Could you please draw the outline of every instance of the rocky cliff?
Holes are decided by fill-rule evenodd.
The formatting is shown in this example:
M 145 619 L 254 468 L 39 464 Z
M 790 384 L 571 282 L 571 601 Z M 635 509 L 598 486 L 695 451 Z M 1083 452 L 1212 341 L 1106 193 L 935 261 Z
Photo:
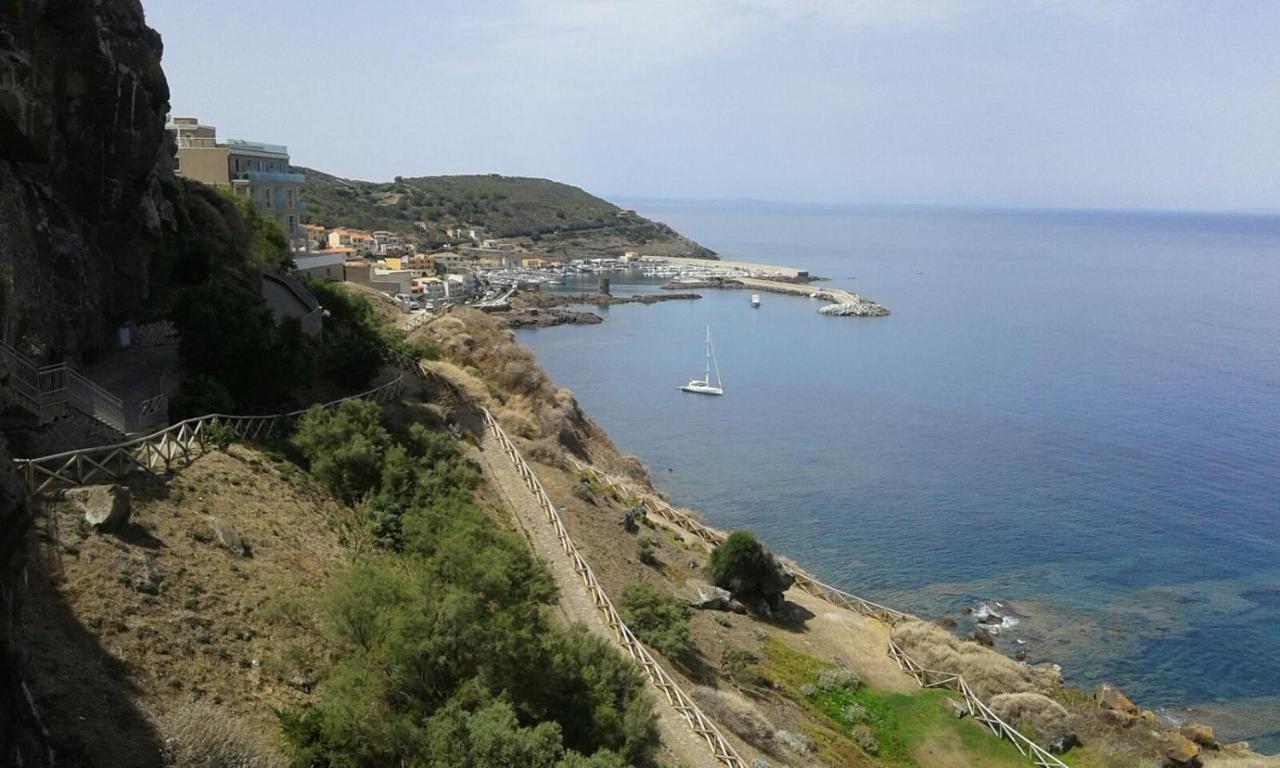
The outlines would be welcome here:
M 162 47 L 159 35 L 147 27 L 138 0 L 8 0 L 0 3 L 0 324 L 5 342 L 20 342 L 28 351 L 51 358 L 93 352 L 108 344 L 116 324 L 145 313 L 152 288 L 150 264 L 164 252 L 166 231 L 175 231 L 173 204 L 182 189 L 173 179 L 164 123 L 170 94 L 160 63 Z
M 185 213 L 175 216 L 175 203 L 182 201 L 185 188 L 173 179 L 164 129 L 169 90 L 160 67 L 161 40 L 146 24 L 138 0 L 0 0 L 0 338 L 45 361 L 92 355 L 110 346 L 114 328 L 126 319 L 146 317 L 154 298 L 156 265 L 172 261 Z M 21 685 L 22 649 L 9 646 L 13 620 L 22 600 L 22 545 L 30 510 L 2 438 L 0 441 L 0 660 L 0 765 L 44 765 L 48 752 Z

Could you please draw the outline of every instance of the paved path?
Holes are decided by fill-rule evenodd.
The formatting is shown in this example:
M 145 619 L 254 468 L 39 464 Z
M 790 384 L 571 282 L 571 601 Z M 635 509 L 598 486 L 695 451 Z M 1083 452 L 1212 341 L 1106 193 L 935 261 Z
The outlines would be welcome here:
M 583 623 L 592 631 L 613 642 L 613 638 L 583 583 L 577 574 L 546 519 L 533 492 L 529 490 L 504 451 L 487 430 L 482 430 L 483 435 L 478 458 L 487 478 L 506 503 L 514 519 L 535 552 L 548 566 L 559 589 L 558 609 L 566 621 Z M 648 686 L 654 701 L 662 742 L 679 764 L 691 768 L 723 768 L 703 741 L 693 734 L 682 717 L 667 705 L 663 695 L 651 682 Z

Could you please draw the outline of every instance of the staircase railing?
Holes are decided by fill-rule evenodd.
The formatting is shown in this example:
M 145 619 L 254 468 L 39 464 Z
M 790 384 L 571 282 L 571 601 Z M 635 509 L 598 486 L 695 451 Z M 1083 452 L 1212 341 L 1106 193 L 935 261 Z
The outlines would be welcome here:
M 126 407 L 123 400 L 83 375 L 64 362 L 46 366 L 39 366 L 10 345 L 0 343 L 0 353 L 10 369 L 10 389 L 17 396 L 18 404 L 33 413 L 43 422 L 60 415 L 68 405 L 124 435 L 158 425 L 157 414 L 163 419 L 163 414 L 159 410 L 160 405 L 167 405 L 167 399 L 163 395 L 146 400 L 132 413 Z

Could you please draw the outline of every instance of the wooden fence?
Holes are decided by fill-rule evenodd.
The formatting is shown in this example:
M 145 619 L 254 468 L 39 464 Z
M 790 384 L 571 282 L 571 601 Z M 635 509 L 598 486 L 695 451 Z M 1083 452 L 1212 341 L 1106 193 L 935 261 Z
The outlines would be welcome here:
M 154 433 L 119 443 L 69 451 L 33 459 L 15 459 L 14 463 L 29 492 L 36 496 L 70 487 L 119 479 L 136 470 L 158 474 L 189 462 L 205 450 L 210 427 L 216 423 L 232 430 L 238 438 L 252 440 L 266 439 L 282 434 L 306 409 L 266 415 L 238 415 L 210 414 L 182 421 Z M 322 404 L 326 409 L 347 400 L 368 399 L 383 402 L 397 395 L 403 383 L 403 373 L 391 380 L 364 392 Z
M 976 695 L 969 683 L 959 674 L 928 669 L 919 664 L 891 639 L 888 650 L 891 657 L 924 688 L 944 688 L 958 693 L 963 697 L 969 715 L 986 726 L 996 735 L 1011 742 L 1023 755 L 1042 768 L 1070 768 L 1061 759 L 1047 751 L 1002 719 Z M 915 618 L 909 614 L 886 607 L 823 583 L 793 566 L 796 587 L 828 603 L 881 621 L 890 626 Z M 725 538 L 725 534 L 707 526 L 653 494 L 641 491 L 637 494 L 655 514 L 676 527 L 713 546 Z M 569 457 L 569 461 L 578 469 L 615 486 L 633 491 L 630 483 Z
M 482 406 L 476 405 L 490 431 L 537 499 L 540 507 L 554 531 L 564 551 L 572 560 L 575 569 L 590 593 L 607 626 L 627 653 L 639 663 L 669 704 L 686 722 L 692 731 L 706 742 L 719 762 L 731 768 L 748 768 L 748 764 L 740 757 L 714 724 L 658 663 L 624 622 L 565 528 L 558 512 L 535 475 L 489 411 Z

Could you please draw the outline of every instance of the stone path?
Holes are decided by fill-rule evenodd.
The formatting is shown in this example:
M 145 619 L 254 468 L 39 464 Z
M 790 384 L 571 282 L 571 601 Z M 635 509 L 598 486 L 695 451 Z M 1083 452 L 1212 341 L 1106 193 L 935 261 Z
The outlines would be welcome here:
M 528 488 L 499 444 L 485 429 L 482 438 L 478 459 L 489 481 L 502 497 L 516 522 L 536 554 L 547 564 L 559 589 L 559 610 L 566 621 L 583 623 L 592 631 L 612 641 L 613 637 L 547 521 L 532 491 Z M 678 764 L 690 768 L 722 768 L 705 743 L 691 731 L 682 717 L 667 705 L 663 695 L 650 683 L 649 689 L 654 700 L 662 742 Z

